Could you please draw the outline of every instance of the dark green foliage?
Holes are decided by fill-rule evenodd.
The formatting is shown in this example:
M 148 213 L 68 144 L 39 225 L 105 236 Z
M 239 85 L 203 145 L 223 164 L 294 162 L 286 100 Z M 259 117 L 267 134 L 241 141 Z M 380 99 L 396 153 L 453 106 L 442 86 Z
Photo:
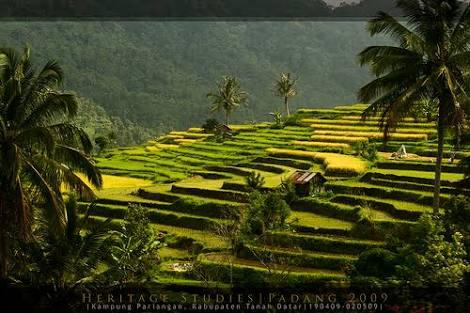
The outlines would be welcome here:
M 151 270 L 158 262 L 158 250 L 163 244 L 151 227 L 147 209 L 137 205 L 130 205 L 127 210 L 123 221 L 121 230 L 113 232 L 113 244 L 110 249 L 111 253 L 110 266 L 106 274 L 109 280 L 120 282 L 134 282 L 150 278 Z
M 157 133 L 201 125 L 207 117 L 207 101 L 205 93 L 213 88 L 215 82 L 221 75 L 233 73 L 239 76 L 242 84 L 252 96 L 254 105 L 240 111 L 233 117 L 236 122 L 251 120 L 266 120 L 268 113 L 281 106 L 273 95 L 271 86 L 277 72 L 291 71 L 301 78 L 298 82 L 299 93 L 292 105 L 293 110 L 300 106 L 321 105 L 354 102 L 356 89 L 369 78 L 367 71 L 358 67 L 355 55 L 363 46 L 384 41 L 370 39 L 365 30 L 365 22 L 308 22 L 291 21 L 262 23 L 246 21 L 241 22 L 203 21 L 193 23 L 150 21 L 135 22 L 119 21 L 89 21 L 65 22 L 59 21 L 55 23 L 28 21 L 4 21 L 0 41 L 6 45 L 21 47 L 27 42 L 34 48 L 37 61 L 42 62 L 51 58 L 59 59 L 67 74 L 66 89 L 72 90 L 102 106 L 109 115 L 136 122 L 141 126 L 158 129 Z M 129 64 L 123 65 L 123 60 L 128 60 Z
M 114 145 L 123 146 L 128 146 L 140 144 L 159 134 L 160 134 L 168 129 L 159 129 L 159 127 L 155 127 L 155 130 L 148 129 L 123 117 L 114 116 L 110 116 L 102 107 L 90 100 L 80 97 L 77 117 L 75 120 L 76 124 L 84 129 L 91 138 L 105 137 L 109 142 L 108 147 L 113 147 Z
M 289 205 L 298 199 L 298 197 L 295 185 L 291 180 L 287 179 L 285 180 L 283 179 L 280 186 L 278 187 L 279 191 L 283 196 L 284 199 Z
M 381 248 L 375 248 L 366 251 L 360 254 L 359 258 L 354 265 L 355 269 L 360 275 L 372 277 L 376 277 L 382 279 L 386 279 L 394 275 L 395 271 L 395 267 L 398 263 L 397 256 L 396 254 L 388 250 Z
M 265 184 L 265 180 L 263 176 L 259 173 L 253 171 L 249 176 L 245 177 L 245 182 L 248 187 L 254 190 L 260 189 Z
M 353 146 L 353 148 L 355 155 L 359 156 L 369 161 L 373 162 L 377 160 L 377 152 L 378 150 L 376 145 L 367 141 L 362 141 L 355 143 Z
M 203 129 L 204 133 L 214 133 L 220 124 L 217 119 L 211 118 L 209 119 L 207 119 L 203 125 L 200 127 Z
M 292 114 L 285 119 L 284 125 L 287 126 L 298 126 L 300 125 L 300 121 L 303 117 L 300 115 L 296 113 L 294 114 Z
M 454 232 L 459 232 L 463 235 L 463 239 L 468 253 L 470 250 L 470 197 L 463 195 L 453 197 L 445 204 L 445 213 L 443 217 L 443 222 L 446 229 L 446 233 L 448 240 Z
M 439 216 L 424 214 L 411 229 L 406 238 L 399 234 L 389 236 L 387 240 L 387 251 L 381 250 L 370 250 L 361 255 L 352 272 L 352 276 L 370 276 L 382 279 L 392 279 L 416 286 L 434 286 L 455 287 L 462 286 L 464 274 L 470 270 L 467 257 L 467 253 L 463 241 L 463 235 L 459 232 L 452 232 L 446 239 L 444 223 Z
M 269 113 L 273 116 L 274 122 L 271 126 L 270 128 L 273 129 L 283 129 L 285 126 L 284 117 L 283 119 L 282 113 L 278 112 L 273 112 L 275 113 Z
M 60 235 L 64 231 L 67 221 L 66 209 L 60 189 L 65 186 L 70 190 L 79 192 L 81 196 L 90 200 L 95 196 L 91 186 L 86 184 L 78 174 L 82 174 L 94 187 L 102 187 L 102 176 L 90 157 L 93 146 L 87 133 L 72 122 L 77 115 L 79 105 L 75 94 L 63 91 L 64 71 L 56 61 L 49 61 L 41 68 L 37 69 L 33 64 L 30 48 L 26 48 L 21 52 L 14 49 L 0 47 L 0 278 L 7 276 L 8 248 L 8 239 L 13 236 L 26 241 L 30 236 L 35 213 L 32 208 L 37 204 L 54 230 Z
M 263 234 L 267 231 L 281 229 L 286 226 L 286 221 L 290 214 L 290 207 L 283 199 L 282 195 L 277 192 L 271 192 L 264 194 L 258 191 L 254 191 L 250 194 L 249 201 L 248 211 L 247 215 L 245 229 L 247 233 L 256 234 Z
M 384 140 L 387 141 L 389 133 L 395 129 L 403 118 L 413 115 L 416 108 L 423 107 L 423 99 L 429 103 L 436 103 L 438 151 L 436 158 L 436 179 L 433 195 L 433 213 L 438 215 L 440 207 L 440 184 L 445 130 L 455 129 L 459 134 L 466 121 L 464 109 L 460 103 L 468 102 L 468 87 L 465 76 L 469 68 L 467 57 L 470 52 L 470 48 L 466 43 L 468 39 L 470 11 L 467 3 L 456 0 L 423 1 L 415 0 L 397 0 L 396 5 L 403 13 L 407 22 L 402 22 L 387 13 L 381 12 L 367 24 L 371 35 L 387 35 L 395 41 L 393 45 L 369 46 L 360 52 L 359 59 L 361 65 L 368 65 L 377 78 L 360 88 L 357 96 L 362 103 L 371 103 L 363 113 L 363 117 L 380 116 L 379 124 L 384 133 Z
M 66 202 L 66 208 L 68 217 L 64 233 L 58 234 L 48 226 L 48 222 L 44 220 L 37 220 L 35 230 L 33 234 L 35 240 L 28 242 L 17 242 L 15 250 L 16 259 L 12 266 L 12 277 L 32 286 L 49 285 L 55 287 L 57 294 L 52 296 L 58 296 L 66 290 L 70 291 L 83 283 L 85 279 L 98 279 L 99 273 L 96 268 L 108 258 L 110 242 L 109 237 L 110 221 L 100 222 L 93 222 L 88 215 L 94 208 L 93 204 L 82 208 L 83 217 L 78 216 L 78 207 L 75 196 L 71 194 Z
M 97 151 L 99 153 L 103 151 L 109 147 L 110 143 L 109 139 L 105 136 L 99 136 L 95 138 L 95 148 Z

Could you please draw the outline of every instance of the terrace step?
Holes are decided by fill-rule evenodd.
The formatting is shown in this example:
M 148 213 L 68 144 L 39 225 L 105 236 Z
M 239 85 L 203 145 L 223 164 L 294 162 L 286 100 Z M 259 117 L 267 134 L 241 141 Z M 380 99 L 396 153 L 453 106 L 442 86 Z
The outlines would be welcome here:
M 416 183 L 395 181 L 387 179 L 372 178 L 367 181 L 373 185 L 380 186 L 389 187 L 399 189 L 412 190 L 430 192 L 434 192 L 434 186 Z M 462 191 L 460 191 L 455 188 L 447 187 L 440 187 L 440 193 L 451 194 L 457 194 Z
M 262 264 L 261 262 L 257 260 L 238 258 L 226 254 L 218 253 L 212 253 L 210 254 L 205 254 L 202 258 L 202 265 L 209 263 L 216 265 L 219 269 L 223 266 L 227 267 L 227 271 L 232 271 L 236 274 L 234 276 L 239 278 L 241 281 L 234 280 L 241 284 L 247 276 L 246 270 L 267 271 L 267 266 Z M 281 264 L 274 262 L 269 262 L 270 271 L 277 272 L 281 272 L 289 276 L 298 274 L 306 277 L 309 283 L 323 279 L 330 281 L 333 280 L 341 280 L 345 278 L 344 273 L 336 270 L 332 270 L 307 267 L 293 266 L 285 264 Z M 237 274 L 241 269 L 242 273 Z M 250 281 L 250 285 L 255 282 Z M 299 284 L 304 285 L 304 281 Z
M 360 218 L 360 213 L 359 215 L 360 208 L 334 203 L 327 201 L 315 199 L 300 199 L 291 203 L 292 210 L 312 213 L 328 217 L 335 218 L 347 221 L 354 222 L 358 221 Z
M 314 268 L 334 270 L 342 271 L 345 266 L 353 261 L 357 260 L 357 256 L 326 253 L 315 253 L 292 249 L 284 249 L 276 247 L 262 247 L 251 245 L 245 245 L 237 252 L 237 257 L 245 259 L 256 260 L 262 259 L 264 257 L 272 258 L 275 260 L 288 260 L 289 265 L 299 267 Z
M 252 191 L 250 188 L 250 187 L 243 183 L 232 182 L 228 181 L 224 181 L 222 186 L 221 189 L 226 190 L 236 191 L 241 192 L 245 192 L 247 193 Z M 268 192 L 273 190 L 273 188 L 267 187 L 261 187 L 260 190 Z
M 206 179 L 216 180 L 223 179 L 229 179 L 233 177 L 231 176 L 219 173 L 214 171 L 209 171 L 197 170 L 195 171 L 191 171 L 190 173 L 194 175 L 200 176 Z
M 206 166 L 205 169 L 216 172 L 223 172 L 233 174 L 239 176 L 245 177 L 250 175 L 251 173 L 251 171 L 237 167 L 233 166 Z
M 350 237 L 351 235 L 351 231 L 347 229 L 333 228 L 317 227 L 313 226 L 301 225 L 293 225 L 292 227 L 295 229 L 296 233 L 300 234 L 309 235 L 328 235 L 337 236 Z
M 412 211 L 401 209 L 392 204 L 377 200 L 357 196 L 345 195 L 338 195 L 331 199 L 332 202 L 357 206 L 366 206 L 372 209 L 384 212 L 395 218 L 407 220 L 417 220 L 421 216 L 422 212 Z
M 281 167 L 273 165 L 264 164 L 262 163 L 251 162 L 249 163 L 240 163 L 235 166 L 237 167 L 254 169 L 271 173 L 277 174 L 281 174 L 285 172 L 285 169 Z
M 377 168 L 382 169 L 391 169 L 404 170 L 427 171 L 431 171 L 431 172 L 435 171 L 435 163 L 427 163 L 407 161 L 380 161 L 376 163 Z M 442 171 L 452 173 L 461 173 L 461 169 L 456 165 L 442 164 Z
M 381 188 L 371 184 L 360 182 L 355 185 L 342 184 L 339 182 L 328 182 L 324 187 L 332 191 L 337 194 L 365 195 L 377 198 L 388 199 L 410 202 L 426 206 L 431 206 L 433 201 L 432 193 L 422 193 L 397 189 L 387 189 L 387 187 Z M 448 200 L 448 196 L 441 195 L 440 199 L 442 203 Z
M 215 199 L 228 201 L 240 203 L 244 203 L 248 202 L 248 194 L 244 193 L 233 191 L 218 189 L 208 189 L 182 186 L 173 184 L 171 188 L 171 193 L 190 195 L 198 196 L 202 197 Z
M 179 200 L 180 198 L 179 196 L 165 193 L 155 192 L 150 192 L 144 189 L 140 188 L 139 188 L 136 193 L 137 196 L 148 200 L 160 201 L 164 202 L 173 203 Z
M 174 226 L 180 226 L 184 225 L 187 228 L 201 230 L 206 230 L 215 229 L 220 222 L 219 220 L 187 214 L 176 213 L 172 213 L 153 208 L 148 211 L 149 220 L 153 223 Z M 127 207 L 111 205 L 96 204 L 91 212 L 93 216 L 97 216 L 111 218 L 123 219 L 127 211 Z
M 270 246 L 289 247 L 287 248 L 297 247 L 307 251 L 322 252 L 342 254 L 349 254 L 356 255 L 368 249 L 383 246 L 384 243 L 380 241 L 365 240 L 353 239 L 345 237 L 335 236 L 335 237 L 315 235 L 297 234 L 282 232 L 276 232 L 266 235 L 266 241 Z
M 391 174 L 386 174 L 375 172 L 368 172 L 362 176 L 360 180 L 366 182 L 370 181 L 372 179 L 380 179 L 400 182 L 408 182 L 426 185 L 434 186 L 434 179 L 428 178 L 424 178 L 413 176 L 407 176 Z M 441 186 L 455 188 L 458 183 L 446 180 L 441 180 Z
M 250 156 L 256 155 L 260 153 L 259 152 L 250 150 L 243 150 L 235 148 L 231 148 L 226 146 L 223 144 L 219 144 L 215 145 L 205 142 L 203 143 L 197 143 L 190 145 L 191 149 L 202 151 L 204 151 L 214 153 L 220 153 L 233 155 Z
M 263 157 L 259 157 L 255 159 L 254 158 L 254 162 L 260 163 L 280 165 L 302 170 L 306 170 L 310 169 L 313 165 L 311 162 L 292 159 L 286 158 Z

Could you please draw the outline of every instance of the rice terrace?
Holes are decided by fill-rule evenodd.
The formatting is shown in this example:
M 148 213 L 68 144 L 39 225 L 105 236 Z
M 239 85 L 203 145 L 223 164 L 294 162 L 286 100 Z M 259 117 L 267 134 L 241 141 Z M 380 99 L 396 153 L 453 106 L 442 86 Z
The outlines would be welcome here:
M 272 122 L 228 126 L 233 133 L 231 137 L 218 142 L 213 133 L 207 133 L 201 128 L 191 128 L 185 131 L 174 131 L 139 146 L 118 148 L 103 152 L 97 159 L 97 163 L 104 176 L 104 188 L 97 192 L 98 199 L 91 213 L 97 219 L 113 218 L 115 222 L 124 217 L 128 204 L 137 204 L 148 209 L 153 227 L 170 238 L 168 245 L 160 250 L 162 260 L 159 279 L 170 284 L 203 284 L 202 278 L 191 270 L 195 259 L 200 267 L 219 269 L 209 280 L 210 284 L 229 282 L 230 278 L 242 284 L 249 277 L 260 279 L 262 273 L 286 271 L 286 277 L 299 284 L 316 280 L 346 280 L 345 270 L 364 250 L 383 246 L 386 230 L 396 226 L 410 226 L 425 212 L 432 212 L 432 191 L 436 145 L 436 132 L 434 123 L 410 118 L 405 120 L 390 134 L 388 143 L 382 144 L 383 135 L 374 119 L 361 121 L 361 113 L 368 106 L 361 104 L 337 106 L 333 109 L 301 109 L 289 118 L 291 124 L 277 130 Z M 260 188 L 264 191 L 278 189 L 295 171 L 309 171 L 321 173 L 327 180 L 321 192 L 293 199 L 289 204 L 291 210 L 287 228 L 269 232 L 258 247 L 256 242 L 238 246 L 234 256 L 230 249 L 230 237 L 220 230 L 230 223 L 230 212 L 247 210 L 250 189 L 245 179 L 253 173 L 259 174 L 265 183 Z M 445 144 L 441 197 L 444 201 L 457 192 L 457 182 L 464 177 L 457 164 L 459 160 L 470 154 L 469 146 L 455 153 L 451 144 Z M 377 160 L 368 160 L 355 153 L 354 147 L 360 142 L 375 145 L 379 148 Z M 402 146 L 406 147 L 405 155 L 395 155 Z M 270 255 L 269 262 L 263 258 Z
M 470 0 L 299 0 L 293 1 L 201 0 L 79 1 L 0 1 L 0 264 L 0 295 L 1 313 L 95 312 L 322 312 L 455 313 L 470 311 Z

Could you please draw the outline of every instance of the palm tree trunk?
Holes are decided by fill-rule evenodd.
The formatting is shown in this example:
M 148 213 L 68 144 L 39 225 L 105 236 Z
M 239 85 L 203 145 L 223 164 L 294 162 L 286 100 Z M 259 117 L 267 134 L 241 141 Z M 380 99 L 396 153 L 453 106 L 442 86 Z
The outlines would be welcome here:
M 227 110 L 225 113 L 225 125 L 229 126 L 228 125 L 229 121 L 229 113 Z
M 444 135 L 445 125 L 445 114 L 444 109 L 445 105 L 443 99 L 440 99 L 439 111 L 438 122 L 438 145 L 436 162 L 435 175 L 434 189 L 433 200 L 433 214 L 437 215 L 439 213 L 440 203 L 440 196 L 441 174 L 443 154 Z
M 290 112 L 288 102 L 288 97 L 284 97 L 284 101 L 286 116 L 290 116 Z
M 7 266 L 8 268 L 8 237 L 5 222 L 6 221 L 7 205 L 5 196 L 5 192 L 0 191 L 0 281 L 6 279 L 8 275 Z

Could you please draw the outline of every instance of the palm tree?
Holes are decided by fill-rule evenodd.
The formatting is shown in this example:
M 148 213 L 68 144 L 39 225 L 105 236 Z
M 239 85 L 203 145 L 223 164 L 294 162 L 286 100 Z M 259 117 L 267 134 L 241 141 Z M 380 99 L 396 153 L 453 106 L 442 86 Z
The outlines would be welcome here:
M 284 103 L 285 111 L 286 116 L 290 116 L 290 112 L 289 108 L 288 99 L 297 95 L 297 90 L 295 86 L 296 82 L 297 82 L 297 78 L 293 78 L 291 77 L 291 73 L 281 73 L 280 78 L 275 83 L 275 95 L 284 99 Z
M 95 207 L 94 202 L 80 211 L 84 215 L 79 217 L 79 207 L 76 197 L 72 194 L 65 204 L 68 219 L 65 225 L 65 231 L 59 234 L 49 229 L 47 222 L 38 217 L 33 229 L 34 240 L 21 244 L 17 254 L 22 257 L 14 265 L 15 278 L 19 278 L 24 284 L 37 285 L 47 284 L 53 286 L 59 295 L 63 292 L 71 291 L 83 283 L 92 281 L 98 276 L 103 274 L 98 271 L 98 267 L 109 257 L 110 248 L 112 244 L 111 235 L 111 218 L 102 222 L 92 220 L 89 215 Z
M 216 93 L 208 93 L 207 96 L 212 102 L 211 112 L 216 112 L 224 110 L 225 114 L 225 124 L 228 125 L 229 119 L 230 114 L 234 111 L 241 106 L 246 104 L 248 99 L 248 95 L 245 91 L 241 90 L 240 84 L 237 78 L 233 76 L 224 76 L 222 80 L 218 83 L 218 87 Z
M 382 12 L 368 23 L 368 29 L 371 35 L 383 34 L 388 35 L 398 43 L 393 46 L 370 46 L 363 50 L 359 55 L 361 65 L 369 65 L 376 78 L 361 88 L 357 97 L 364 102 L 373 102 L 363 113 L 364 118 L 371 115 L 381 115 L 380 126 L 383 130 L 386 138 L 388 133 L 395 128 L 402 119 L 423 99 L 435 100 L 438 104 L 437 128 L 438 132 L 438 148 L 435 175 L 433 210 L 437 215 L 439 209 L 440 183 L 444 136 L 445 131 L 462 111 L 460 104 L 466 96 L 466 72 L 470 63 L 470 7 L 456 0 L 397 0 L 397 4 L 406 18 L 406 23 L 400 23 L 394 17 Z
M 92 152 L 92 143 L 85 132 L 69 121 L 77 114 L 78 103 L 75 96 L 60 90 L 63 80 L 63 70 L 55 61 L 50 61 L 38 72 L 33 68 L 30 58 L 30 51 L 27 47 L 22 54 L 9 48 L 0 48 L 0 279 L 7 277 L 7 270 L 10 238 L 14 237 L 23 240 L 30 239 L 33 209 L 40 209 L 50 224 L 51 228 L 61 232 L 65 230 L 67 215 L 60 187 L 66 187 L 70 190 L 75 190 L 84 197 L 93 197 L 93 191 L 81 178 L 78 174 L 83 174 L 93 186 L 102 186 L 102 177 L 88 155 Z

